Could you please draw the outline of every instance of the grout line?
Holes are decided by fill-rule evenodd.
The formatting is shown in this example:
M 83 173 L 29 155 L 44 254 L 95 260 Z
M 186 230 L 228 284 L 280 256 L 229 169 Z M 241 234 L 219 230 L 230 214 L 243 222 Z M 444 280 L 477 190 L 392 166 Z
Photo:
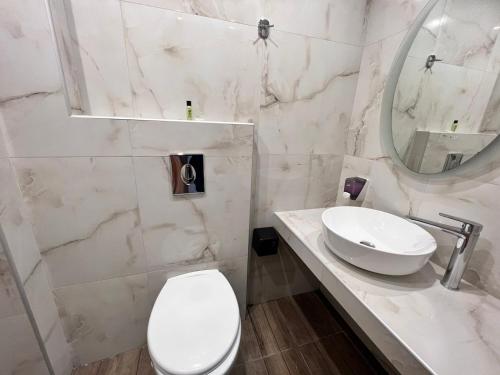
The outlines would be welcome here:
M 251 24 L 243 22 L 210 16 L 192 13 L 184 10 L 172 9 L 154 5 L 141 3 L 140 1 L 128 0 L 120 0 L 121 3 L 127 3 L 147 7 L 159 9 L 168 12 L 176 13 L 194 17 L 201 17 L 212 21 L 219 22 L 229 23 L 243 26 L 248 27 L 252 27 L 256 28 L 257 26 L 258 19 L 256 19 L 255 24 Z M 336 40 L 326 38 L 322 37 L 305 34 L 300 33 L 282 29 L 278 27 L 275 27 L 276 32 L 278 32 L 317 40 L 350 46 L 359 48 L 363 49 L 365 45 L 364 40 L 364 36 L 360 39 L 362 40 L 359 44 Z
M 125 24 L 125 19 L 123 11 L 122 1 L 118 1 L 118 6 L 120 9 L 120 22 L 122 34 L 123 41 L 123 45 L 125 56 L 125 61 L 127 69 L 129 87 L 129 91 L 132 110 L 133 116 L 136 116 L 138 112 L 136 103 L 137 99 L 134 93 L 134 89 L 131 77 L 132 77 L 131 73 L 129 57 L 130 53 L 127 41 L 128 39 L 128 30 Z M 127 120 L 127 124 L 129 136 L 129 142 L 132 150 L 132 141 L 130 129 L 130 124 Z
M 84 285 L 91 284 L 119 279 L 145 275 L 147 277 L 149 274 L 159 272 L 167 272 L 169 268 L 174 266 L 181 267 L 188 267 L 193 266 L 210 264 L 217 263 L 222 263 L 231 261 L 235 261 L 247 257 L 247 255 L 242 255 L 244 256 L 239 256 L 220 259 L 214 261 L 195 263 L 186 265 L 184 264 L 175 263 L 167 264 L 157 268 L 151 269 L 146 269 L 145 271 L 128 274 L 114 276 L 101 279 L 68 284 L 55 287 L 52 288 L 53 291 L 69 287 L 76 287 Z
M 99 155 L 46 155 L 24 156 L 9 156 L 4 159 L 14 160 L 33 159 L 74 159 L 93 158 L 97 159 L 102 158 L 155 158 L 166 157 L 177 152 L 173 150 L 163 153 L 147 155 L 121 154 Z M 306 156 L 335 156 L 342 157 L 342 155 L 337 153 L 261 153 L 255 152 L 254 155 L 265 156 L 263 157 L 276 156 L 283 157 Z M 252 153 L 248 154 L 244 153 L 230 153 L 226 154 L 222 153 L 220 154 L 206 154 L 205 158 L 248 158 L 252 156 Z M 197 149 L 192 152 L 204 153 L 213 151 L 211 149 L 203 148 Z
M 367 47 L 373 46 L 375 44 L 379 43 L 403 33 L 407 33 L 410 27 L 406 27 L 396 32 L 392 33 L 377 40 L 373 41 L 369 42 L 371 43 L 366 43 L 363 47 L 363 49 Z
M 10 160 L 35 159 L 79 159 L 86 159 L 93 158 L 91 159 L 114 158 L 164 158 L 170 156 L 171 154 L 175 154 L 179 153 L 173 150 L 170 152 L 166 152 L 161 154 L 147 155 L 71 155 L 63 156 L 65 155 L 51 156 L 12 156 L 5 158 Z M 253 155 L 249 154 L 235 153 L 236 154 L 229 153 L 231 154 L 206 154 L 205 157 L 208 158 L 249 158 Z M 206 148 L 202 148 L 188 152 L 196 153 L 200 153 L 211 152 L 211 150 Z

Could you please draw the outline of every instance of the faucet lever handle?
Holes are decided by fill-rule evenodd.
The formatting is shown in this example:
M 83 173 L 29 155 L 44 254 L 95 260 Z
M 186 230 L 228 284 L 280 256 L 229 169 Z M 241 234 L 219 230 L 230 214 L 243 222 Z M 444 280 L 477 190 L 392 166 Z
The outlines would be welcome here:
M 476 232 L 478 233 L 482 231 L 483 225 L 477 222 L 471 220 L 465 219 L 459 217 L 444 213 L 440 212 L 439 215 L 446 218 L 462 223 L 464 225 L 469 225 L 473 228 L 471 228 L 471 232 Z

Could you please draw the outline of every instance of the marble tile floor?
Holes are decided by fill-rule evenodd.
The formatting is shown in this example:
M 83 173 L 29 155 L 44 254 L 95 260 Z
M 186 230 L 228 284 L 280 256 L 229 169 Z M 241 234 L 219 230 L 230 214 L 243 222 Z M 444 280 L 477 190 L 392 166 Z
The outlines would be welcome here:
M 330 374 L 341 375 L 386 374 L 382 368 L 320 292 L 318 291 L 278 299 L 249 307 L 247 317 L 243 322 L 240 352 L 230 375 L 315 375 Z M 146 347 L 125 352 L 114 357 L 90 364 L 74 370 L 73 375 L 155 375 L 150 363 L 150 359 Z

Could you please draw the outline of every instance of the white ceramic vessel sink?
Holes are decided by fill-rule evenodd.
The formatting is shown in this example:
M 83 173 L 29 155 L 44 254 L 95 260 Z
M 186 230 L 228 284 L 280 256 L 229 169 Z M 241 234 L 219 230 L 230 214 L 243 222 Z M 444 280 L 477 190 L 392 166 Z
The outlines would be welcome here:
M 429 233 L 420 227 L 400 217 L 384 212 L 372 209 L 357 207 L 335 207 L 325 210 L 322 215 L 323 233 L 327 247 L 338 256 L 356 266 L 377 273 L 389 275 L 404 275 L 416 272 L 426 264 L 436 249 L 436 241 Z

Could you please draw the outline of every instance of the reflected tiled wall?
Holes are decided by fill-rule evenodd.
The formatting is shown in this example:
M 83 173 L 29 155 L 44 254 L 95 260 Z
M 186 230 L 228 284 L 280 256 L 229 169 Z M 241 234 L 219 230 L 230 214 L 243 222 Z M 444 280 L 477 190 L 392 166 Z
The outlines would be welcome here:
M 341 181 L 346 177 L 358 175 L 369 178 L 368 191 L 363 205 L 403 215 L 411 214 L 434 220 L 441 220 L 437 213 L 443 212 L 484 223 L 484 229 L 466 274 L 465 278 L 495 296 L 500 297 L 500 257 L 497 244 L 499 243 L 497 224 L 500 219 L 498 200 L 500 192 L 500 165 L 491 165 L 486 173 L 457 178 L 430 180 L 426 177 L 414 177 L 408 175 L 396 167 L 381 146 L 380 131 L 380 112 L 383 89 L 392 61 L 403 38 L 411 22 L 426 3 L 426 1 L 396 1 L 376 0 L 371 3 L 367 30 L 368 42 L 364 49 L 354 109 L 348 137 L 348 151 L 343 163 Z M 455 238 L 437 231 L 431 231 L 438 241 L 439 248 L 433 260 L 442 266 L 446 265 L 454 245 Z M 343 205 L 351 203 L 343 199 L 340 188 L 336 203 Z
M 449 131 L 454 121 L 458 121 L 457 133 L 472 133 L 484 131 L 496 132 L 499 125 L 494 121 L 495 104 L 498 100 L 498 94 L 494 92 L 500 66 L 497 62 L 500 58 L 500 42 L 497 27 L 500 22 L 500 3 L 495 0 L 482 0 L 471 6 L 470 2 L 459 0 L 440 0 L 425 21 L 411 48 L 399 80 L 394 105 L 394 118 L 398 125 L 395 134 L 398 151 L 403 155 L 414 130 Z M 431 71 L 424 69 L 426 59 L 431 54 L 435 54 L 440 61 L 436 62 Z

